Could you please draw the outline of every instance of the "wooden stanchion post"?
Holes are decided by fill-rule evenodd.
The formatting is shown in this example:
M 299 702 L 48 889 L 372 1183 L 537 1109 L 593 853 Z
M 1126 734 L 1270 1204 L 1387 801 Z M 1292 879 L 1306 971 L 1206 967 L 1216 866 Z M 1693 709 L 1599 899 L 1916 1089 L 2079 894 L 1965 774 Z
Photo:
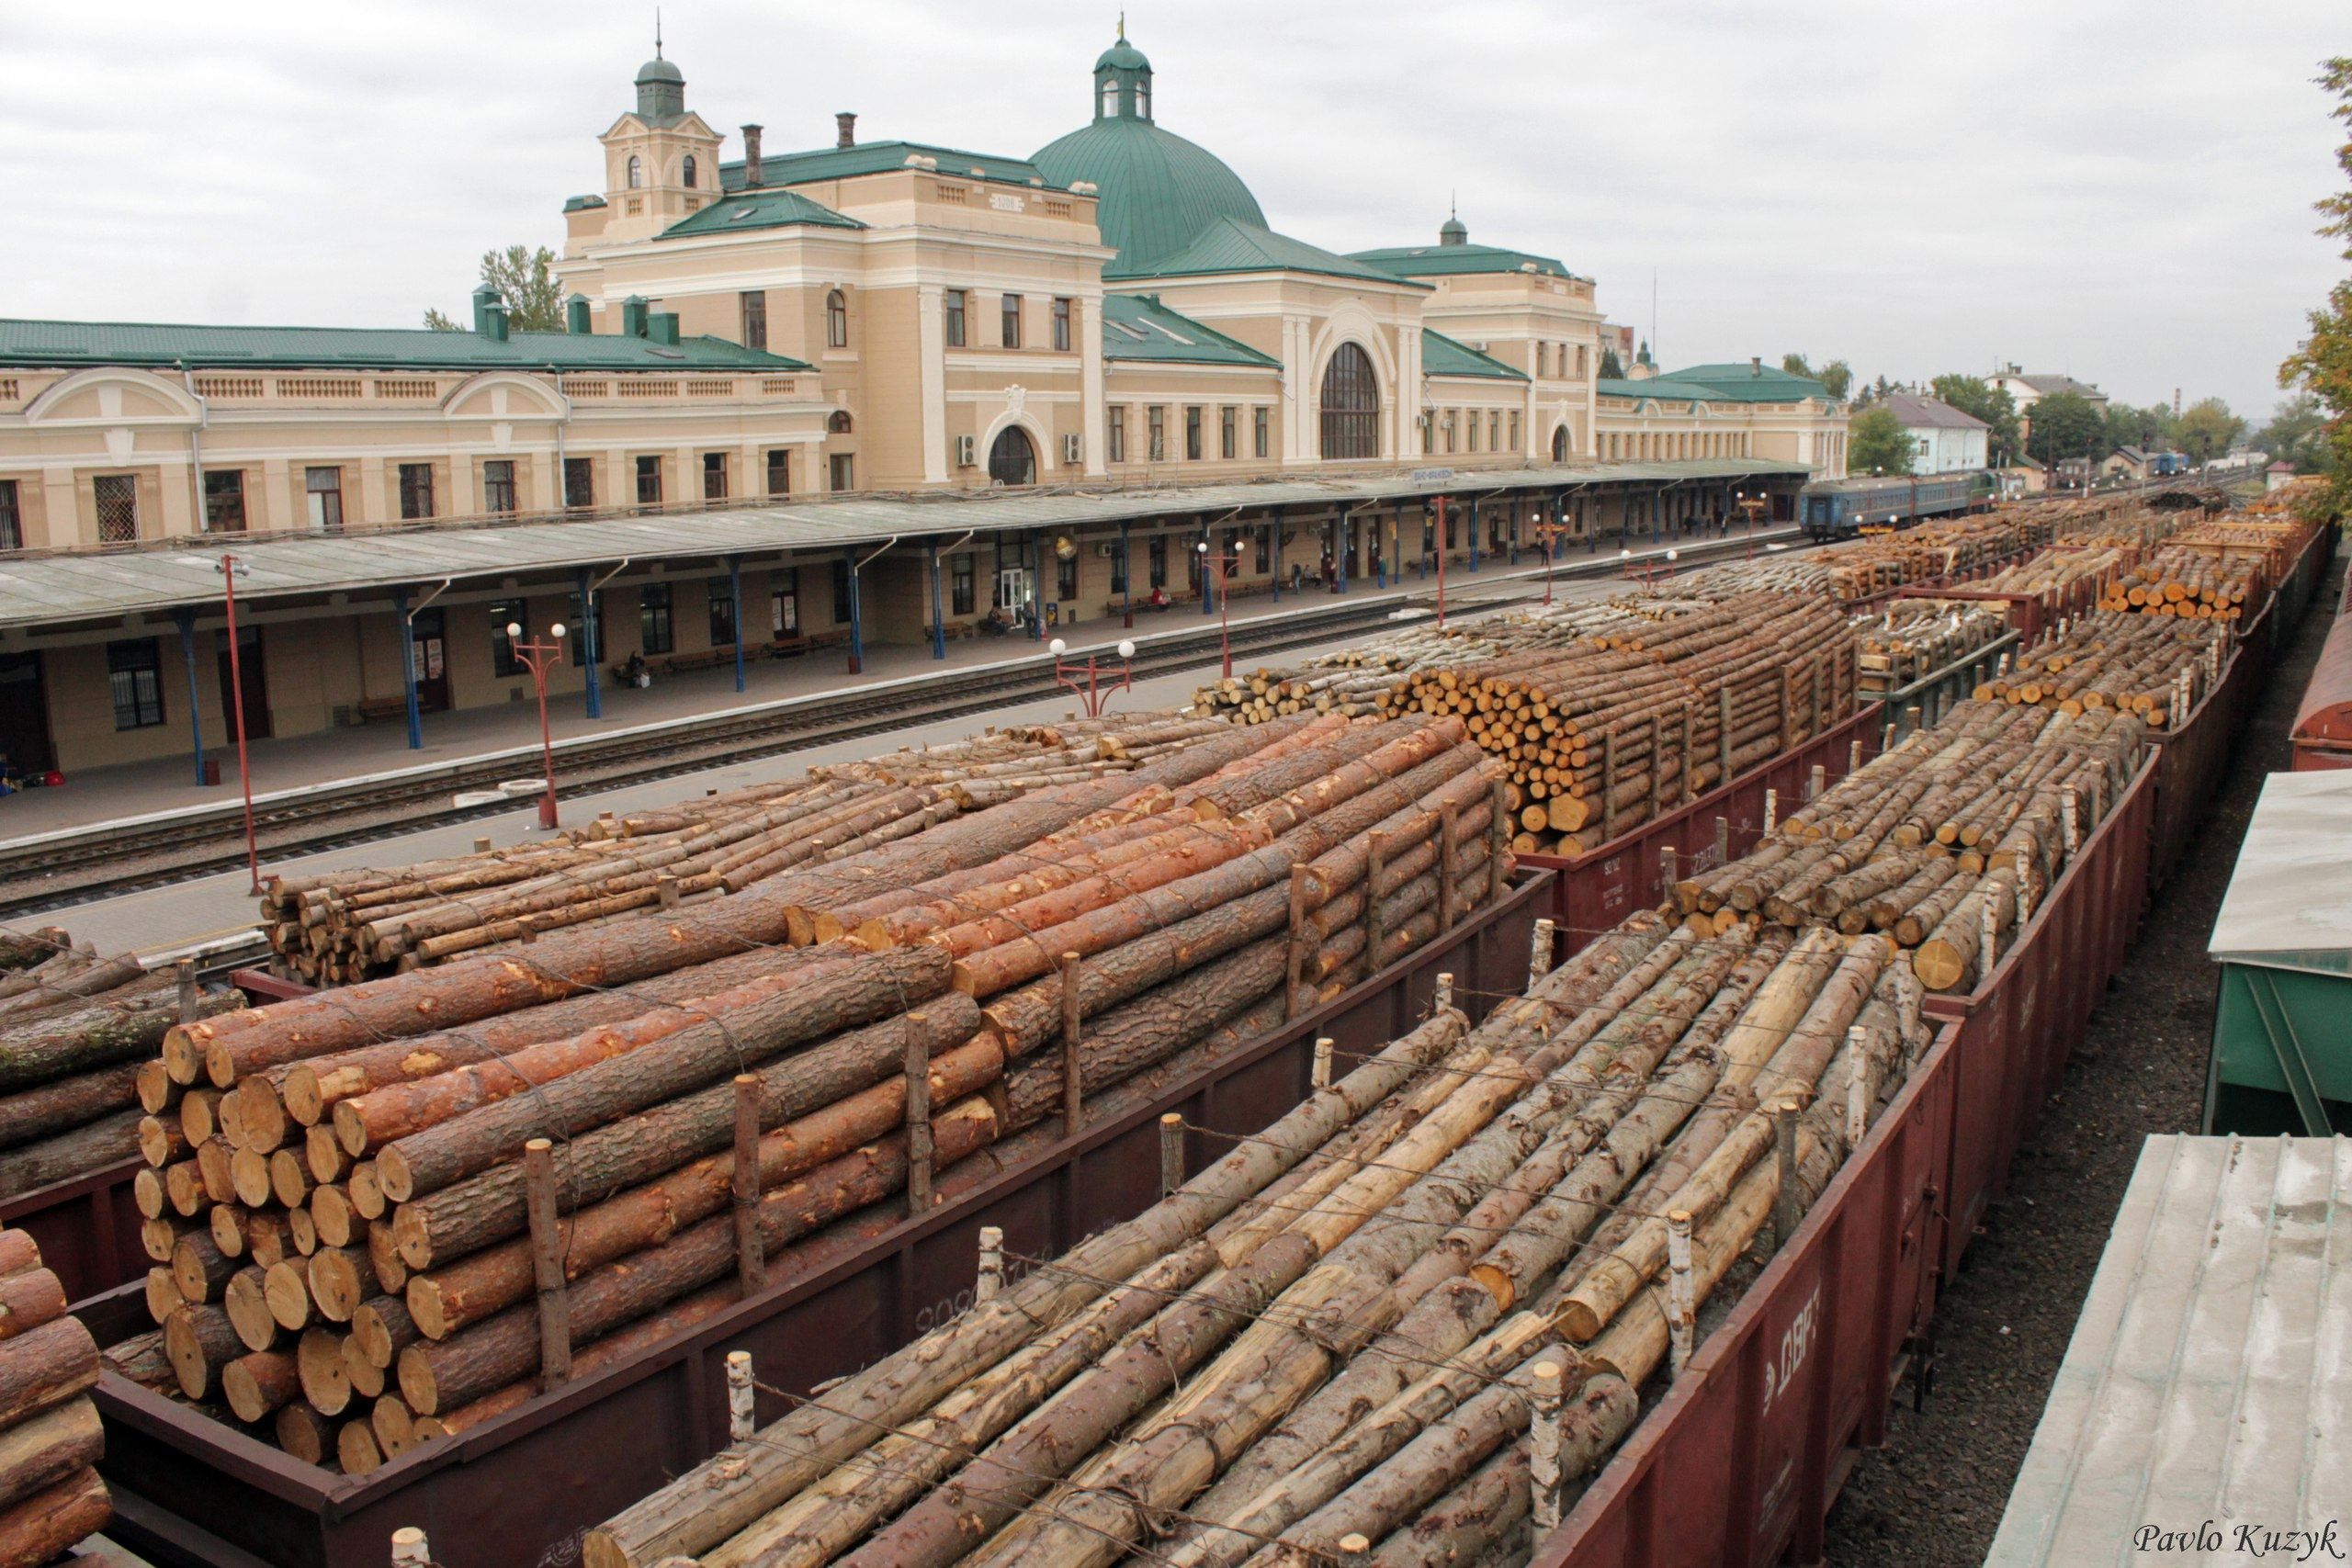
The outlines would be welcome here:
M 1368 839 L 1364 909 L 1364 966 L 1367 975 L 1375 972 L 1379 964 L 1385 936 L 1381 916 L 1381 901 L 1378 886 L 1386 865 L 1390 837 L 1386 831 L 1374 830 Z
M 1715 818 L 1715 857 L 1713 869 L 1720 869 L 1728 864 L 1731 858 L 1730 824 L 1727 815 L 1718 815 Z
M 1616 808 L 1614 796 L 1617 779 L 1617 732 L 1615 724 L 1611 723 L 1603 729 L 1601 749 L 1602 839 L 1604 842 L 1614 840 L 1615 835 Z
M 1778 789 L 1769 788 L 1765 792 L 1765 800 L 1762 830 L 1763 837 L 1769 838 L 1775 832 L 1778 823 Z
M 192 957 L 183 956 L 176 961 L 175 965 L 178 1018 L 184 1023 L 198 1020 L 201 1003 L 201 994 L 198 980 L 196 962 Z
M 1004 1280 L 1003 1232 L 1001 1226 L 989 1225 L 981 1227 L 978 1234 L 978 1258 L 975 1290 L 976 1302 L 984 1303 L 994 1299 L 1001 1292 Z
M 1061 1048 L 1063 1135 L 1075 1137 L 1084 1127 L 1080 1048 L 1081 1037 L 1080 995 L 1081 954 L 1070 951 L 1060 955 L 1063 1014 Z
M 759 1152 L 760 1134 L 760 1077 L 754 1074 L 740 1074 L 733 1078 L 735 1121 L 731 1190 L 739 1280 L 745 1298 L 764 1287 L 764 1255 L 758 1224 L 758 1208 L 762 1189 Z
M 1679 854 L 1674 846 L 1667 845 L 1659 849 L 1659 868 L 1661 897 L 1673 898 L 1675 886 L 1679 880 Z
M 725 1366 L 729 1415 L 729 1436 L 730 1443 L 741 1443 L 750 1440 L 755 1433 L 755 1392 L 752 1354 L 748 1351 L 737 1350 L 726 1354 Z
M 1183 1118 L 1180 1112 L 1167 1112 L 1159 1118 L 1160 1188 L 1163 1198 L 1171 1195 L 1183 1186 L 1184 1179 Z
M 1530 1475 L 1532 1527 L 1538 1538 L 1558 1529 L 1563 1479 L 1561 1419 L 1564 1398 L 1564 1372 L 1559 1361 L 1548 1359 L 1538 1360 L 1531 1370 Z
M 1499 901 L 1507 890 L 1507 872 L 1511 837 L 1508 806 L 1509 790 L 1505 782 L 1498 779 L 1493 783 L 1490 794 L 1490 816 L 1488 832 L 1488 874 L 1487 898 L 1490 903 Z
M 1330 1036 L 1318 1037 L 1314 1045 L 1310 1078 L 1312 1089 L 1318 1092 L 1329 1089 L 1332 1081 L 1333 1057 L 1335 1043 Z
M 904 1122 L 907 1142 L 906 1206 L 910 1216 L 926 1213 L 933 1205 L 933 1139 L 931 1123 L 930 1066 L 928 1044 L 919 1032 L 922 1014 L 911 1013 L 907 1016 L 908 1034 L 904 1048 Z
M 1777 1179 L 1772 1207 L 1775 1250 L 1787 1245 L 1802 1218 L 1796 1182 L 1796 1156 L 1798 1105 L 1794 1100 L 1781 1100 L 1772 1111 L 1776 1145 Z
M 1848 1029 L 1849 1064 L 1848 1093 L 1846 1110 L 1846 1137 L 1849 1152 L 1858 1148 L 1867 1135 L 1871 1093 L 1868 1066 L 1867 1032 L 1860 1026 L 1852 1026 Z
M 1313 884 L 1313 873 L 1303 863 L 1290 868 L 1283 1019 L 1287 1021 L 1295 1017 L 1300 1006 L 1309 938 L 1307 927 L 1309 891 Z M 1376 961 L 1367 954 L 1367 976 L 1377 966 Z
M 1540 918 L 1533 922 L 1529 965 L 1528 986 L 1530 989 L 1551 971 L 1555 949 L 1555 924 L 1550 918 Z
M 1673 1377 L 1680 1377 L 1694 1348 L 1696 1303 L 1692 1266 L 1692 1218 L 1687 1211 L 1677 1209 L 1668 1213 L 1668 1293 L 1667 1314 L 1670 1337 L 1670 1372 Z
M 432 1562 L 428 1540 L 424 1531 L 415 1527 L 404 1527 L 393 1531 L 390 1540 L 390 1562 L 393 1568 L 431 1568 Z
M 569 1307 L 550 1139 L 534 1138 L 524 1147 L 526 1213 L 532 1247 L 540 1337 L 540 1378 L 543 1392 L 569 1381 L 571 1362 Z
M 1727 683 L 1718 690 L 1718 784 L 1728 783 L 1732 776 L 1734 758 L 1733 722 L 1733 695 L 1731 686 Z

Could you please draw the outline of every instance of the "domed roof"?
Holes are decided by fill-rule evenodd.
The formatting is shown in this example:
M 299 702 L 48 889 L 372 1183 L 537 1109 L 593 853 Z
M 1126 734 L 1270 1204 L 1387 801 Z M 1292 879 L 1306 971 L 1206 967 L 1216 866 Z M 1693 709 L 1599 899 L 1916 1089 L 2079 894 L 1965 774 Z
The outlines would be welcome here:
M 683 73 L 676 65 L 657 54 L 641 66 L 635 79 L 636 85 L 642 85 L 655 83 L 684 84 Z
M 1120 253 L 1104 271 L 1114 276 L 1145 271 L 1182 251 L 1221 217 L 1263 229 L 1265 217 L 1247 186 L 1221 159 L 1199 145 L 1152 123 L 1151 69 L 1146 57 L 1122 36 L 1095 62 L 1095 120 L 1038 150 L 1032 161 L 1047 180 L 1062 186 L 1089 181 L 1098 187 L 1097 220 L 1104 243 Z

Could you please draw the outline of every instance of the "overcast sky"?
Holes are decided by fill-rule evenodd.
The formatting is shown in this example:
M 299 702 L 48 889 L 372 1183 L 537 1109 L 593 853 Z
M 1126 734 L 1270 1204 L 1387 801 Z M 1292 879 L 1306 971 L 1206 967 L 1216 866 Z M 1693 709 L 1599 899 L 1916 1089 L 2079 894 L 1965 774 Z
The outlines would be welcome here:
M 1562 4 L 1365 0 L 1134 0 L 1128 31 L 1155 64 L 1159 122 L 1212 148 L 1240 172 L 1277 229 L 1337 251 L 1430 240 L 1453 194 L 1474 238 L 1552 254 L 1599 281 L 1603 310 L 1648 333 L 1655 273 L 1659 354 L 1667 366 L 1799 350 L 1903 380 L 2007 361 L 2072 373 L 2134 403 L 2216 393 L 2257 420 L 2276 402 L 2275 367 L 2344 263 L 2312 231 L 2312 201 L 2335 186 L 2335 129 L 2312 78 L 2323 55 L 2352 51 L 2352 10 L 2340 0 L 2269 0 L 2244 10 L 2170 0 L 1814 0 L 1802 6 L 1706 0 Z M 597 0 L 109 0 L 71 6 L 1 4 L 0 314 L 82 319 L 411 326 L 427 304 L 458 312 L 490 243 L 561 243 L 561 199 L 600 182 L 598 135 L 632 100 L 631 78 L 651 46 L 652 6 Z M 859 111 L 860 132 L 1022 156 L 1088 118 L 1090 63 L 1114 34 L 1116 4 L 666 0 L 663 28 L 693 107 L 725 132 L 757 119 L 775 151 L 830 143 L 835 110 Z

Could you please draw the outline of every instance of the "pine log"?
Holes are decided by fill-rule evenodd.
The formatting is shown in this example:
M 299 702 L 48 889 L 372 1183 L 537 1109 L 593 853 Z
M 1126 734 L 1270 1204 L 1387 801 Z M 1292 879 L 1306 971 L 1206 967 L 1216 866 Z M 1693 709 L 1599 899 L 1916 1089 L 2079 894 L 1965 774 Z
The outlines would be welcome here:
M 0 1433 L 0 1508 L 8 1507 L 97 1461 L 104 1448 L 103 1428 L 93 1401 L 75 1398 Z
M 205 1400 L 215 1389 L 217 1370 L 244 1352 L 243 1344 L 224 1310 L 209 1304 L 188 1303 L 167 1319 L 162 1329 L 165 1349 L 182 1393 L 190 1400 Z
M 134 1105 L 85 1125 L 0 1153 L 0 1197 L 14 1197 L 44 1186 L 85 1175 L 107 1166 L 138 1157 L 140 1150 L 139 1127 L 144 1113 Z
M 27 1495 L 0 1513 L 0 1563 L 37 1564 L 45 1563 L 105 1527 L 112 1516 L 111 1497 L 96 1469 L 85 1466 L 47 1487 Z
M 248 1423 L 258 1423 L 277 1408 L 304 1395 L 305 1387 L 293 1353 L 279 1351 L 253 1351 L 228 1363 L 220 1371 L 220 1386 L 226 1401 L 238 1418 Z

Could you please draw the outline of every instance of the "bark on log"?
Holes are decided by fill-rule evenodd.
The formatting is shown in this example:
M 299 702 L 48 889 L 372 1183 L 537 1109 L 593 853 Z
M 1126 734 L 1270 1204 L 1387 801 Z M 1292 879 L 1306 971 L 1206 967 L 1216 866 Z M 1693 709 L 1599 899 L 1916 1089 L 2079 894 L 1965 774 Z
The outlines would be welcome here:
M 140 1152 L 139 1128 L 144 1113 L 135 1105 L 85 1125 L 0 1153 L 0 1198 L 17 1196 L 40 1187 L 83 1176 L 105 1167 L 136 1157 Z
M 44 1489 L 31 1494 L 0 1512 L 0 1563 L 38 1564 L 48 1562 L 79 1541 L 103 1529 L 112 1516 L 110 1495 L 95 1468 L 85 1467 Z
M 97 1461 L 104 1448 L 103 1429 L 94 1402 L 76 1398 L 0 1433 L 0 1508 L 8 1507 Z

